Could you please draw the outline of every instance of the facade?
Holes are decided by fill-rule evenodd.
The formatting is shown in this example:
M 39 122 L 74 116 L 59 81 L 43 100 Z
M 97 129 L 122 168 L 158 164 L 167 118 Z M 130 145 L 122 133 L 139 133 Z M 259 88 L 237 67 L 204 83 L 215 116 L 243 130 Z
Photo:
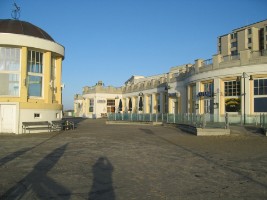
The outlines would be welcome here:
M 61 80 L 62 62 L 64 58 L 64 47 L 53 40 L 53 38 L 40 28 L 30 23 L 24 21 L 7 19 L 0 19 L 0 79 L 1 83 L 0 88 L 0 133 L 21 133 L 22 122 L 33 121 L 50 121 L 62 118 L 62 89 Z
M 110 93 L 109 90 L 105 90 L 105 95 L 101 92 L 95 89 L 88 87 L 84 87 L 83 94 L 74 96 L 74 112 L 80 116 L 93 117 L 87 114 L 90 110 L 88 97 L 92 100 L 97 108 L 99 104 L 97 98 L 102 97 L 103 108 L 101 111 L 102 115 L 96 110 L 95 117 L 98 118 L 110 112 L 139 113 L 170 113 L 177 114 L 186 113 L 205 114 L 215 117 L 219 121 L 224 117 L 226 113 L 233 116 L 254 115 L 267 112 L 267 54 L 266 45 L 262 49 L 261 43 L 266 44 L 267 40 L 267 20 L 238 29 L 234 29 L 240 39 L 240 34 L 252 30 L 253 37 L 252 41 L 261 41 L 257 43 L 242 45 L 242 41 L 238 39 L 238 47 L 233 50 L 229 44 L 232 33 L 220 37 L 219 49 L 218 54 L 212 56 L 212 58 L 207 60 L 197 59 L 191 64 L 187 64 L 171 68 L 167 73 L 148 77 L 138 76 L 133 76 L 125 82 L 125 85 L 119 88 L 109 88 L 115 93 Z M 106 108 L 108 99 L 114 101 L 115 108 L 111 111 Z M 263 27 L 264 41 L 261 42 L 262 34 L 256 34 L 256 30 L 261 33 Z M 229 47 L 226 51 L 224 47 Z M 236 53 L 231 53 L 236 50 Z
M 87 86 L 83 88 L 83 94 L 81 95 L 75 95 L 74 100 L 75 98 L 74 105 L 74 115 L 77 117 L 98 118 L 105 117 L 108 113 L 113 112 L 111 113 L 118 112 L 119 101 L 122 97 L 122 93 L 121 88 L 117 88 L 109 86 L 105 87 L 102 81 L 99 81 L 95 86 L 89 87 Z
M 266 37 L 267 33 L 267 29 L 266 20 L 264 20 L 256 23 L 238 28 L 233 30 L 232 32 L 218 37 L 217 47 L 218 49 L 218 54 L 220 54 L 223 56 L 236 56 L 240 53 L 239 52 L 244 50 L 249 49 L 252 51 L 259 51 L 266 50 L 267 48 L 267 39 Z

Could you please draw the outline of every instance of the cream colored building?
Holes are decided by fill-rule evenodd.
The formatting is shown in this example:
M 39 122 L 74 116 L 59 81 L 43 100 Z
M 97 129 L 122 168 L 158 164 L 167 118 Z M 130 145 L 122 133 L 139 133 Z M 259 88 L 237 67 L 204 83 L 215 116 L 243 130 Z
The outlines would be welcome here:
M 223 121 L 226 113 L 239 119 L 246 114 L 246 124 L 252 120 L 249 116 L 267 112 L 267 50 L 258 48 L 252 44 L 246 44 L 249 46 L 242 46 L 240 41 L 235 56 L 230 53 L 235 49 L 221 49 L 218 54 L 213 55 L 211 59 L 197 59 L 191 64 L 187 64 L 171 68 L 167 73 L 148 77 L 140 76 L 133 76 L 127 80 L 123 86 L 119 88 L 112 88 L 111 94 L 108 89 L 103 93 L 91 87 L 84 87 L 83 94 L 75 97 L 75 105 L 80 102 L 79 112 L 77 112 L 77 105 L 74 110 L 80 116 L 90 117 L 93 115 L 88 115 L 89 106 L 88 98 L 97 97 L 103 97 L 103 108 L 99 114 L 97 110 L 95 114 L 96 118 L 109 112 L 118 112 L 119 98 L 122 102 L 122 113 L 171 113 L 176 114 L 187 113 L 206 114 L 218 121 Z M 251 29 L 253 36 L 257 37 L 256 30 L 261 31 L 263 26 L 266 31 L 267 20 L 235 30 L 242 39 L 241 35 Z M 107 99 L 112 99 L 115 103 L 115 109 L 111 110 L 106 109 Z M 225 41 L 225 37 L 221 35 L 220 46 L 229 46 L 229 41 Z M 266 44 L 267 38 L 267 34 L 264 30 L 264 44 Z M 93 105 L 97 107 L 100 103 L 95 100 Z M 130 100 L 132 103 L 132 108 L 130 112 L 129 105 Z M 139 109 L 141 100 L 142 109 Z M 232 34 L 228 34 L 228 38 Z
M 252 51 L 257 51 L 266 50 L 267 48 L 267 37 L 266 39 L 267 31 L 267 20 L 265 20 L 245 26 L 235 29 L 232 32 L 218 37 L 218 54 L 220 54 L 223 56 L 238 56 L 239 52 L 244 50 L 249 49 Z
M 105 87 L 102 81 L 99 81 L 96 85 L 91 87 L 85 86 L 83 89 L 83 94 L 81 95 L 75 95 L 74 99 L 74 115 L 77 117 L 98 118 L 104 117 L 107 116 L 107 113 L 111 113 L 118 112 L 119 100 L 122 96 L 121 88 L 117 88 L 109 86 Z
M 18 20 L 4 19 L 0 19 L 0 79 L 1 83 L 0 88 L 0 133 L 21 133 L 22 122 L 33 121 L 50 121 L 62 118 L 62 86 L 61 82 L 62 62 L 64 58 L 64 47 L 53 40 L 53 38 L 40 28 L 28 22 Z

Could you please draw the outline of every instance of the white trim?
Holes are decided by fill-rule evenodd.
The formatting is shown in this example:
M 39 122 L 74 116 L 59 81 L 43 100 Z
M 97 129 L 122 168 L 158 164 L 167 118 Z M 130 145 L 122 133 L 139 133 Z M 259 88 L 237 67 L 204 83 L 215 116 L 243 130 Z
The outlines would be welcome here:
M 24 47 L 22 46 L 33 48 L 45 50 L 57 53 L 63 56 L 64 58 L 65 51 L 64 47 L 62 45 L 58 44 L 55 42 L 48 40 L 36 37 L 18 34 L 6 33 L 0 33 L 0 45 L 6 45 L 11 46 L 9 45 L 20 46 Z

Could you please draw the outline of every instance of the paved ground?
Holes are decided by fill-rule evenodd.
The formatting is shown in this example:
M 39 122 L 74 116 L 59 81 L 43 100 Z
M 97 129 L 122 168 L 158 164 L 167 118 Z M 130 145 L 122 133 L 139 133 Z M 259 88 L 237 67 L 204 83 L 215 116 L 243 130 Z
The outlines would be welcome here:
M 267 137 L 260 136 L 234 134 L 229 136 L 211 137 L 197 137 L 180 131 L 173 127 L 168 127 L 144 125 L 106 125 L 104 120 L 85 120 L 80 122 L 78 128 L 72 131 L 36 134 L 27 134 L 14 136 L 0 135 L 0 199 L 62 199 L 137 200 L 150 199 L 154 200 L 199 199 L 267 199 Z

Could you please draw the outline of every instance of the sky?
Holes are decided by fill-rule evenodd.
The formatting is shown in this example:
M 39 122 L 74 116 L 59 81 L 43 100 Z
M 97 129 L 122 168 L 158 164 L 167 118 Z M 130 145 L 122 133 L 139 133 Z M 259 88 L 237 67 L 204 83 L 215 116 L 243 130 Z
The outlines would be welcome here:
M 197 59 L 209 59 L 217 53 L 217 37 L 229 33 L 234 29 L 267 19 L 267 0 L 261 0 L 74 0 L 0 0 L 0 19 L 10 19 L 14 1 L 21 8 L 20 20 L 29 22 L 44 30 L 58 43 L 65 47 L 65 58 L 63 62 L 62 82 L 64 83 L 63 98 L 64 109 L 73 109 L 74 94 L 81 94 L 83 86 L 93 86 L 101 79 L 106 86 L 120 87 L 133 75 L 150 76 L 168 72 L 171 67 L 192 63 Z

